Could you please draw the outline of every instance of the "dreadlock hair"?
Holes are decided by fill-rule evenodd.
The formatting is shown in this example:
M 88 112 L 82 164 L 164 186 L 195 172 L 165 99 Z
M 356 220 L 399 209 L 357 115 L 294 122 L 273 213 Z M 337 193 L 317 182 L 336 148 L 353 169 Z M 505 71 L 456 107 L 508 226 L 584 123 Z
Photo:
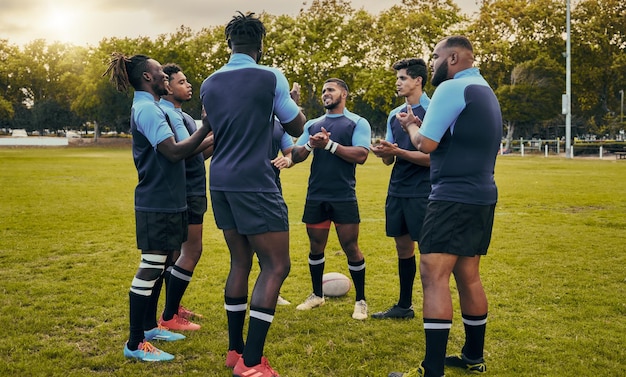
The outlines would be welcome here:
M 168 63 L 162 67 L 165 74 L 169 77 L 171 77 L 171 75 L 178 73 L 182 71 L 182 68 L 178 65 L 174 63 Z
M 262 22 L 259 18 L 255 17 L 255 13 L 248 12 L 245 16 L 242 12 L 238 11 L 238 15 L 233 16 L 232 20 L 227 25 L 225 29 L 225 36 L 231 49 L 235 46 L 255 48 L 256 49 L 260 48 L 262 39 L 266 36 L 266 30 Z
M 422 89 L 426 83 L 427 77 L 427 67 L 426 63 L 423 59 L 419 58 L 409 58 L 400 60 L 393 64 L 393 69 L 397 71 L 402 69 L 406 69 L 407 74 L 414 79 L 418 77 L 422 77 Z
M 107 69 L 102 76 L 110 75 L 110 80 L 119 92 L 127 92 L 131 85 L 135 90 L 140 86 L 142 75 L 147 69 L 148 60 L 151 58 L 140 54 L 131 56 L 130 58 L 119 52 L 115 52 L 111 54 L 111 60 Z
M 338 78 L 328 78 L 324 83 L 324 84 L 332 82 L 337 84 L 341 87 L 348 93 L 349 93 L 349 89 L 347 83 L 344 81 Z

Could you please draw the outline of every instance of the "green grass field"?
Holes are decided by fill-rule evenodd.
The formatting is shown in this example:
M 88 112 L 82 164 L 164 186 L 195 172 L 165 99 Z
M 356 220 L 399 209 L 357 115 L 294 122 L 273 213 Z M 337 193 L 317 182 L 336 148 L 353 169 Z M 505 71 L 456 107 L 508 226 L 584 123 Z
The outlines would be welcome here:
M 133 192 L 137 177 L 129 148 L 8 148 L 0 149 L 0 318 L 3 332 L 0 342 L 0 376 L 231 376 L 223 364 L 227 346 L 226 320 L 223 305 L 223 288 L 230 258 L 221 233 L 216 228 L 210 211 L 205 219 L 204 254 L 182 303 L 205 315 L 202 329 L 181 342 L 158 345 L 177 356 L 173 362 L 155 365 L 128 361 L 121 356 L 128 329 L 128 288 L 139 261 L 134 238 Z M 503 156 L 497 162 L 496 177 L 500 192 L 491 247 L 482 264 L 482 275 L 490 302 L 486 355 L 490 376 L 626 376 L 626 161 Z M 294 307 L 311 292 L 307 262 L 308 242 L 301 218 L 308 176 L 307 161 L 282 173 L 284 195 L 290 210 L 292 271 L 281 292 L 293 305 L 278 307 L 265 350 L 271 364 L 283 376 L 386 376 L 391 370 L 406 370 L 421 361 L 424 352 L 419 279 L 415 284 L 414 304 L 418 318 L 408 321 L 356 321 L 351 318 L 354 290 L 345 297 L 328 300 L 322 308 L 300 313 Z M 384 235 L 384 204 L 390 168 L 371 155 L 365 166 L 358 166 L 357 188 L 362 220 L 360 242 L 367 264 L 366 292 L 371 312 L 385 309 L 398 299 L 397 261 L 393 241 Z M 332 233 L 326 252 L 326 272 L 338 271 L 348 275 L 346 261 Z M 456 298 L 456 310 L 448 351 L 458 353 L 463 341 L 463 328 Z M 465 372 L 447 369 L 446 376 L 464 376 Z

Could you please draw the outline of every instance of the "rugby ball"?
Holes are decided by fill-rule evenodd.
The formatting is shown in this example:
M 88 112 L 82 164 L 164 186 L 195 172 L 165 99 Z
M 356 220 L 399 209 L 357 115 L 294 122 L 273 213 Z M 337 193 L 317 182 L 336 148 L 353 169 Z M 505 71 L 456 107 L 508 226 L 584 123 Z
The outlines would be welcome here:
M 322 288 L 324 296 L 335 297 L 339 297 L 344 295 L 348 293 L 351 286 L 351 282 L 349 278 L 345 275 L 341 273 L 337 272 L 330 272 L 323 275 L 322 284 Z

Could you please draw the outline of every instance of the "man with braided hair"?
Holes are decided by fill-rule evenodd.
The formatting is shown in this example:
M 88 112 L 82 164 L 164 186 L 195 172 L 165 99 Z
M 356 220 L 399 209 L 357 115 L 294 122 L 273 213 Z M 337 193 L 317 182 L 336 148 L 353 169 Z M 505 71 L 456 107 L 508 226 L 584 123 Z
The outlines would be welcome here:
M 130 119 L 133 140 L 132 145 L 133 156 L 138 175 L 138 183 L 135 190 L 135 209 L 137 246 L 141 251 L 141 261 L 131 284 L 129 295 L 130 317 L 129 338 L 124 347 L 124 357 L 145 361 L 163 361 L 172 360 L 174 356 L 153 346 L 148 340 L 161 340 L 170 341 L 185 339 L 183 335 L 173 333 L 157 325 L 155 315 L 146 322 L 146 314 L 159 295 L 155 285 L 162 278 L 166 262 L 173 252 L 180 249 L 187 236 L 187 213 L 184 159 L 207 147 L 213 141 L 206 137 L 210 130 L 207 123 L 186 140 L 178 141 L 166 114 L 159 105 L 160 96 L 167 94 L 168 77 L 164 72 L 159 62 L 144 55 L 125 56 L 115 52 L 105 75 L 110 74 L 110 79 L 119 91 L 127 92 L 131 86 L 135 89 Z
M 253 13 L 243 14 L 239 12 L 225 27 L 225 36 L 232 53 L 228 63 L 205 79 L 201 86 L 200 95 L 214 133 L 215 142 L 209 177 L 211 201 L 217 227 L 222 230 L 231 255 L 231 265 L 225 288 L 225 306 L 228 324 L 229 344 L 225 365 L 233 368 L 233 376 L 278 377 L 263 354 L 267 334 L 274 317 L 276 304 L 280 289 L 290 270 L 288 210 L 276 182 L 270 156 L 274 116 L 278 118 L 287 133 L 296 137 L 302 133 L 305 117 L 290 96 L 289 85 L 285 75 L 277 69 L 258 64 L 262 54 L 265 29 L 263 24 Z M 243 329 L 247 310 L 248 280 L 256 251 L 261 268 L 250 299 L 250 316 L 246 342 L 243 341 Z

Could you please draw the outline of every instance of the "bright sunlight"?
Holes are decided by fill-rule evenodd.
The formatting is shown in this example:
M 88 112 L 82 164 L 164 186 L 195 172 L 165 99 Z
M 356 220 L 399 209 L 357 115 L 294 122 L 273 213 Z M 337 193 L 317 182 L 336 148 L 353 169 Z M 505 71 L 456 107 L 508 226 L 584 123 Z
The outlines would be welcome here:
M 47 39 L 53 41 L 68 42 L 72 40 L 72 35 L 75 31 L 75 27 L 79 18 L 78 12 L 73 9 L 50 6 L 49 10 L 47 14 L 46 20 L 42 26 L 48 31 L 48 35 Z

